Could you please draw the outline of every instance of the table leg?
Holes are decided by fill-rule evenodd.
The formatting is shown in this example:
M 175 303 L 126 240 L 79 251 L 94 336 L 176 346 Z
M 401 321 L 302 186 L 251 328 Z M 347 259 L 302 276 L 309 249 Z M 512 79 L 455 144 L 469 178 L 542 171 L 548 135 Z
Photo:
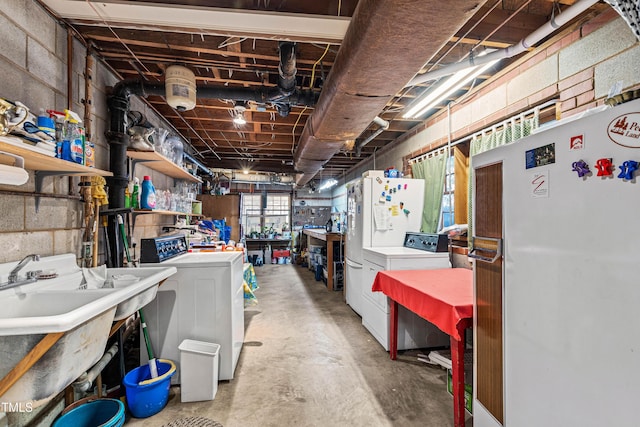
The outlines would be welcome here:
M 327 253 L 327 289 L 332 292 L 333 288 L 333 242 L 327 239 L 326 243 Z
M 397 346 L 398 324 L 398 304 L 396 301 L 389 299 L 391 304 L 390 311 L 390 318 L 389 351 L 391 360 L 396 360 L 397 356 Z
M 464 340 L 458 340 L 451 336 L 450 339 L 451 346 L 452 366 L 453 397 L 454 405 L 454 427 L 465 427 L 465 411 L 464 388 L 464 359 L 465 345 Z M 464 338 L 464 333 L 460 335 Z

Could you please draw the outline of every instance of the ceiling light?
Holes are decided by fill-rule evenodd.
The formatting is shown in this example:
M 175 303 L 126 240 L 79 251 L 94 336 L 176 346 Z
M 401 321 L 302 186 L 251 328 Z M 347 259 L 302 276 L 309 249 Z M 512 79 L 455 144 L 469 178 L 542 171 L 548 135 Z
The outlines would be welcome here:
M 244 169 L 243 172 L 243 174 L 247 175 L 249 173 L 248 169 Z
M 332 178 L 324 182 L 319 189 L 319 191 L 323 191 L 329 189 L 334 186 L 338 183 L 338 181 Z
M 244 113 L 246 109 L 244 106 L 238 106 L 234 107 L 235 113 L 235 115 L 233 119 L 233 123 L 237 125 L 243 125 L 247 123 L 244 116 Z
M 458 72 L 453 75 L 433 90 L 430 91 L 407 111 L 402 117 L 405 118 L 418 118 L 436 106 L 449 96 L 454 93 L 495 64 L 500 59 L 497 59 L 486 64 L 465 69 Z

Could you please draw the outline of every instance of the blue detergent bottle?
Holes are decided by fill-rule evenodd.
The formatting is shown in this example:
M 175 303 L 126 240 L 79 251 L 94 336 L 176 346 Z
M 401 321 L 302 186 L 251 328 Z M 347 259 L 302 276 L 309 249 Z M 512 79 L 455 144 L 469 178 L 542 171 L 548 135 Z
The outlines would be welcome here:
M 142 184 L 142 190 L 140 200 L 140 208 L 143 209 L 151 209 L 151 210 L 156 208 L 156 199 L 155 188 L 152 183 L 150 176 L 144 176 Z

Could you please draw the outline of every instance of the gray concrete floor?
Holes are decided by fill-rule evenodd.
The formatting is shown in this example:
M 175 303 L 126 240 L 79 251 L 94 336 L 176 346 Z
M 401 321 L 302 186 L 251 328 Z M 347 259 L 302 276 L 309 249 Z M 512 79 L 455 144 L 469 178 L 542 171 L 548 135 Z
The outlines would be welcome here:
M 361 324 L 361 318 L 344 302 L 342 292 L 328 292 L 323 282 L 315 281 L 313 273 L 305 268 L 293 265 L 266 265 L 255 268 L 259 287 L 256 293 L 259 304 L 245 308 L 245 342 L 233 380 L 220 382 L 215 400 L 203 402 L 180 403 L 179 387 L 171 387 L 169 404 L 158 414 L 147 419 L 127 419 L 127 426 L 157 427 L 178 419 L 198 416 L 217 421 L 225 427 L 310 426 L 401 426 L 442 427 L 453 425 L 453 398 L 446 392 L 446 371 L 417 361 L 418 351 L 399 352 L 398 360 L 391 361 L 388 354 Z M 467 413 L 467 427 L 472 425 L 471 417 Z

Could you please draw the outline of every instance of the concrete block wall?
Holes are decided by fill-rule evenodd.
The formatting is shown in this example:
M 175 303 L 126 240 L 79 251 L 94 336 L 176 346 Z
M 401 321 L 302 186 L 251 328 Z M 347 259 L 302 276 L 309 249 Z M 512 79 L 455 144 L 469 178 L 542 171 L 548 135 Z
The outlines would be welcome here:
M 7 0 L 0 11 L 0 37 L 5 41 L 0 56 L 0 97 L 15 101 L 22 101 L 36 116 L 40 109 L 63 110 L 69 106 L 83 118 L 85 114 L 85 73 L 87 50 L 76 38 L 72 39 L 71 97 L 67 92 L 67 76 L 68 36 L 67 29 L 58 24 L 38 3 L 32 0 Z M 31 179 L 20 187 L 0 185 L 0 246 L 9 249 L 0 252 L 0 263 L 15 261 L 33 252 L 44 256 L 72 252 L 80 256 L 83 237 L 82 220 L 85 210 L 78 191 L 79 177 L 45 177 L 39 211 L 35 211 L 35 184 L 33 171 L 29 171 Z M 104 134 L 108 127 L 107 90 L 119 81 L 97 58 L 93 66 L 91 117 L 91 134 L 87 137 L 95 144 L 96 168 L 109 170 L 109 147 Z M 137 217 L 134 236 L 138 239 L 159 235 L 163 225 L 173 225 L 174 217 L 153 214 Z M 143 175 L 150 175 L 157 189 L 167 189 L 175 187 L 175 180 L 139 164 L 134 174 L 142 180 Z M 132 97 L 132 109 L 141 111 L 151 123 L 159 127 L 170 128 L 146 103 Z M 100 263 L 104 262 L 102 241 L 100 247 Z
M 0 81 L 0 97 L 23 102 L 37 115 L 41 108 L 61 110 L 67 107 L 67 32 L 36 3 L 31 0 L 11 0 L 4 3 L 0 15 L 0 32 L 5 43 L 0 55 L 0 72 L 4 76 Z M 7 249 L 0 252 L 0 263 L 17 260 L 30 253 L 37 253 L 45 256 L 70 252 L 79 254 L 82 240 L 82 223 L 83 207 L 78 195 L 77 187 L 78 179 L 64 176 L 45 178 L 39 208 L 36 212 L 34 173 L 30 171 L 30 179 L 24 186 L 0 186 L 0 247 Z M 71 108 L 83 115 L 84 111 L 78 93 L 75 97 Z M 74 67 L 74 78 L 83 74 L 84 62 Z M 75 43 L 74 50 L 80 45 Z

